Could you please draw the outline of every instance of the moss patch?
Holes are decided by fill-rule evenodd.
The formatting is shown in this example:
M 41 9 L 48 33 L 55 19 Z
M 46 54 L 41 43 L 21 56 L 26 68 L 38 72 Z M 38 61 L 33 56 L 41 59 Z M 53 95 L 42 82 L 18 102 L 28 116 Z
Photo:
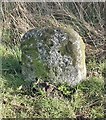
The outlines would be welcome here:
M 43 65 L 45 64 L 40 60 L 35 60 L 33 61 L 33 65 L 35 68 L 35 73 L 38 78 L 43 78 L 41 79 L 47 78 L 49 73 L 48 73 L 47 69 L 48 70 L 46 66 L 47 65 Z

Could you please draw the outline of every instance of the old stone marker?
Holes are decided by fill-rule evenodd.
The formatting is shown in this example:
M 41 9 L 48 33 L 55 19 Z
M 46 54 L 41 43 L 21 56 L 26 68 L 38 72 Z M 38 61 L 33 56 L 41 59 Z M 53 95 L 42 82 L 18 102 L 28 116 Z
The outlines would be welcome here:
M 48 80 L 54 83 L 67 83 L 72 86 L 77 84 L 81 81 L 86 78 L 86 74 L 85 55 L 85 44 L 84 44 L 82 39 L 77 32 L 76 32 L 69 26 L 65 26 L 67 27 L 51 27 L 39 29 L 33 29 L 29 31 L 23 36 L 22 41 L 21 47 L 22 53 L 22 72 L 26 79 L 29 80 L 34 81 L 37 79 L 41 79 L 44 81 Z

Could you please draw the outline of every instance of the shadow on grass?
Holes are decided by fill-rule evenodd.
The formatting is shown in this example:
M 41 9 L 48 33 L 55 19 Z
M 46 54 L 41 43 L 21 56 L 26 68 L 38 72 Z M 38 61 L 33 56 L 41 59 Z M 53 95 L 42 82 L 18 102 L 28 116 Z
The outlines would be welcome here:
M 13 55 L 8 55 L 10 56 L 3 56 L 2 59 L 2 72 L 8 74 L 20 74 L 21 72 L 21 62 L 16 59 Z
M 17 60 L 18 59 L 13 56 L 13 55 L 9 55 L 7 56 L 3 56 L 2 59 L 2 79 L 6 88 L 13 88 L 11 89 L 15 90 L 25 82 L 24 79 L 23 75 L 22 77 L 21 68 L 21 62 Z

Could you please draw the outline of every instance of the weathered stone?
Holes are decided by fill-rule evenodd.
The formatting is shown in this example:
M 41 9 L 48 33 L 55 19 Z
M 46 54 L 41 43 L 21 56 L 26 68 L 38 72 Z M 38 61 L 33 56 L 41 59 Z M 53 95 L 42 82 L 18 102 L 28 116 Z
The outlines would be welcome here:
M 32 80 L 41 79 L 45 81 L 45 80 L 49 80 L 56 83 L 65 83 L 65 82 L 71 85 L 75 85 L 79 83 L 81 81 L 86 78 L 86 74 L 85 55 L 85 46 L 82 39 L 77 32 L 74 31 L 71 27 L 67 26 L 66 27 L 62 27 L 56 28 L 51 27 L 39 29 L 33 29 L 29 31 L 23 36 L 22 41 L 21 47 L 22 51 L 22 69 L 23 75 L 27 78 L 25 79 Z

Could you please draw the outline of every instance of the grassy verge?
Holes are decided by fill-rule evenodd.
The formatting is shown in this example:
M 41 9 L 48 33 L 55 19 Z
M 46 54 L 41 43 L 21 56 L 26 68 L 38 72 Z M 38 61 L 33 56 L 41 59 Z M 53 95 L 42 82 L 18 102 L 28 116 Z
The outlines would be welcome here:
M 34 84 L 30 87 L 30 83 L 25 81 L 21 73 L 21 67 L 20 63 L 21 57 L 21 52 L 16 48 L 15 47 L 15 51 L 9 48 L 3 47 L 2 45 L 0 52 L 0 56 L 2 59 L 2 74 L 0 82 L 1 93 L 2 103 L 2 109 L 1 113 L 2 117 L 7 118 L 33 118 L 31 117 L 38 118 L 67 118 L 65 117 L 74 118 L 103 118 L 104 116 L 104 109 L 103 105 L 104 101 L 104 82 L 102 74 L 104 71 L 103 72 L 104 67 L 104 63 L 96 63 L 94 59 L 94 61 L 89 61 L 87 64 L 88 74 L 87 80 L 83 81 L 81 84 L 70 90 L 67 85 L 62 85 L 58 87 L 56 86 L 59 91 L 60 89 L 60 93 L 55 94 L 54 96 L 50 95 L 47 94 L 47 91 L 44 92 L 43 89 L 38 88 L 38 92 L 34 92 L 32 88 L 35 88 Z M 39 94 L 35 94 L 39 92 L 41 93 Z M 73 89 L 76 91 L 72 92 Z M 24 90 L 23 88 L 24 85 Z

